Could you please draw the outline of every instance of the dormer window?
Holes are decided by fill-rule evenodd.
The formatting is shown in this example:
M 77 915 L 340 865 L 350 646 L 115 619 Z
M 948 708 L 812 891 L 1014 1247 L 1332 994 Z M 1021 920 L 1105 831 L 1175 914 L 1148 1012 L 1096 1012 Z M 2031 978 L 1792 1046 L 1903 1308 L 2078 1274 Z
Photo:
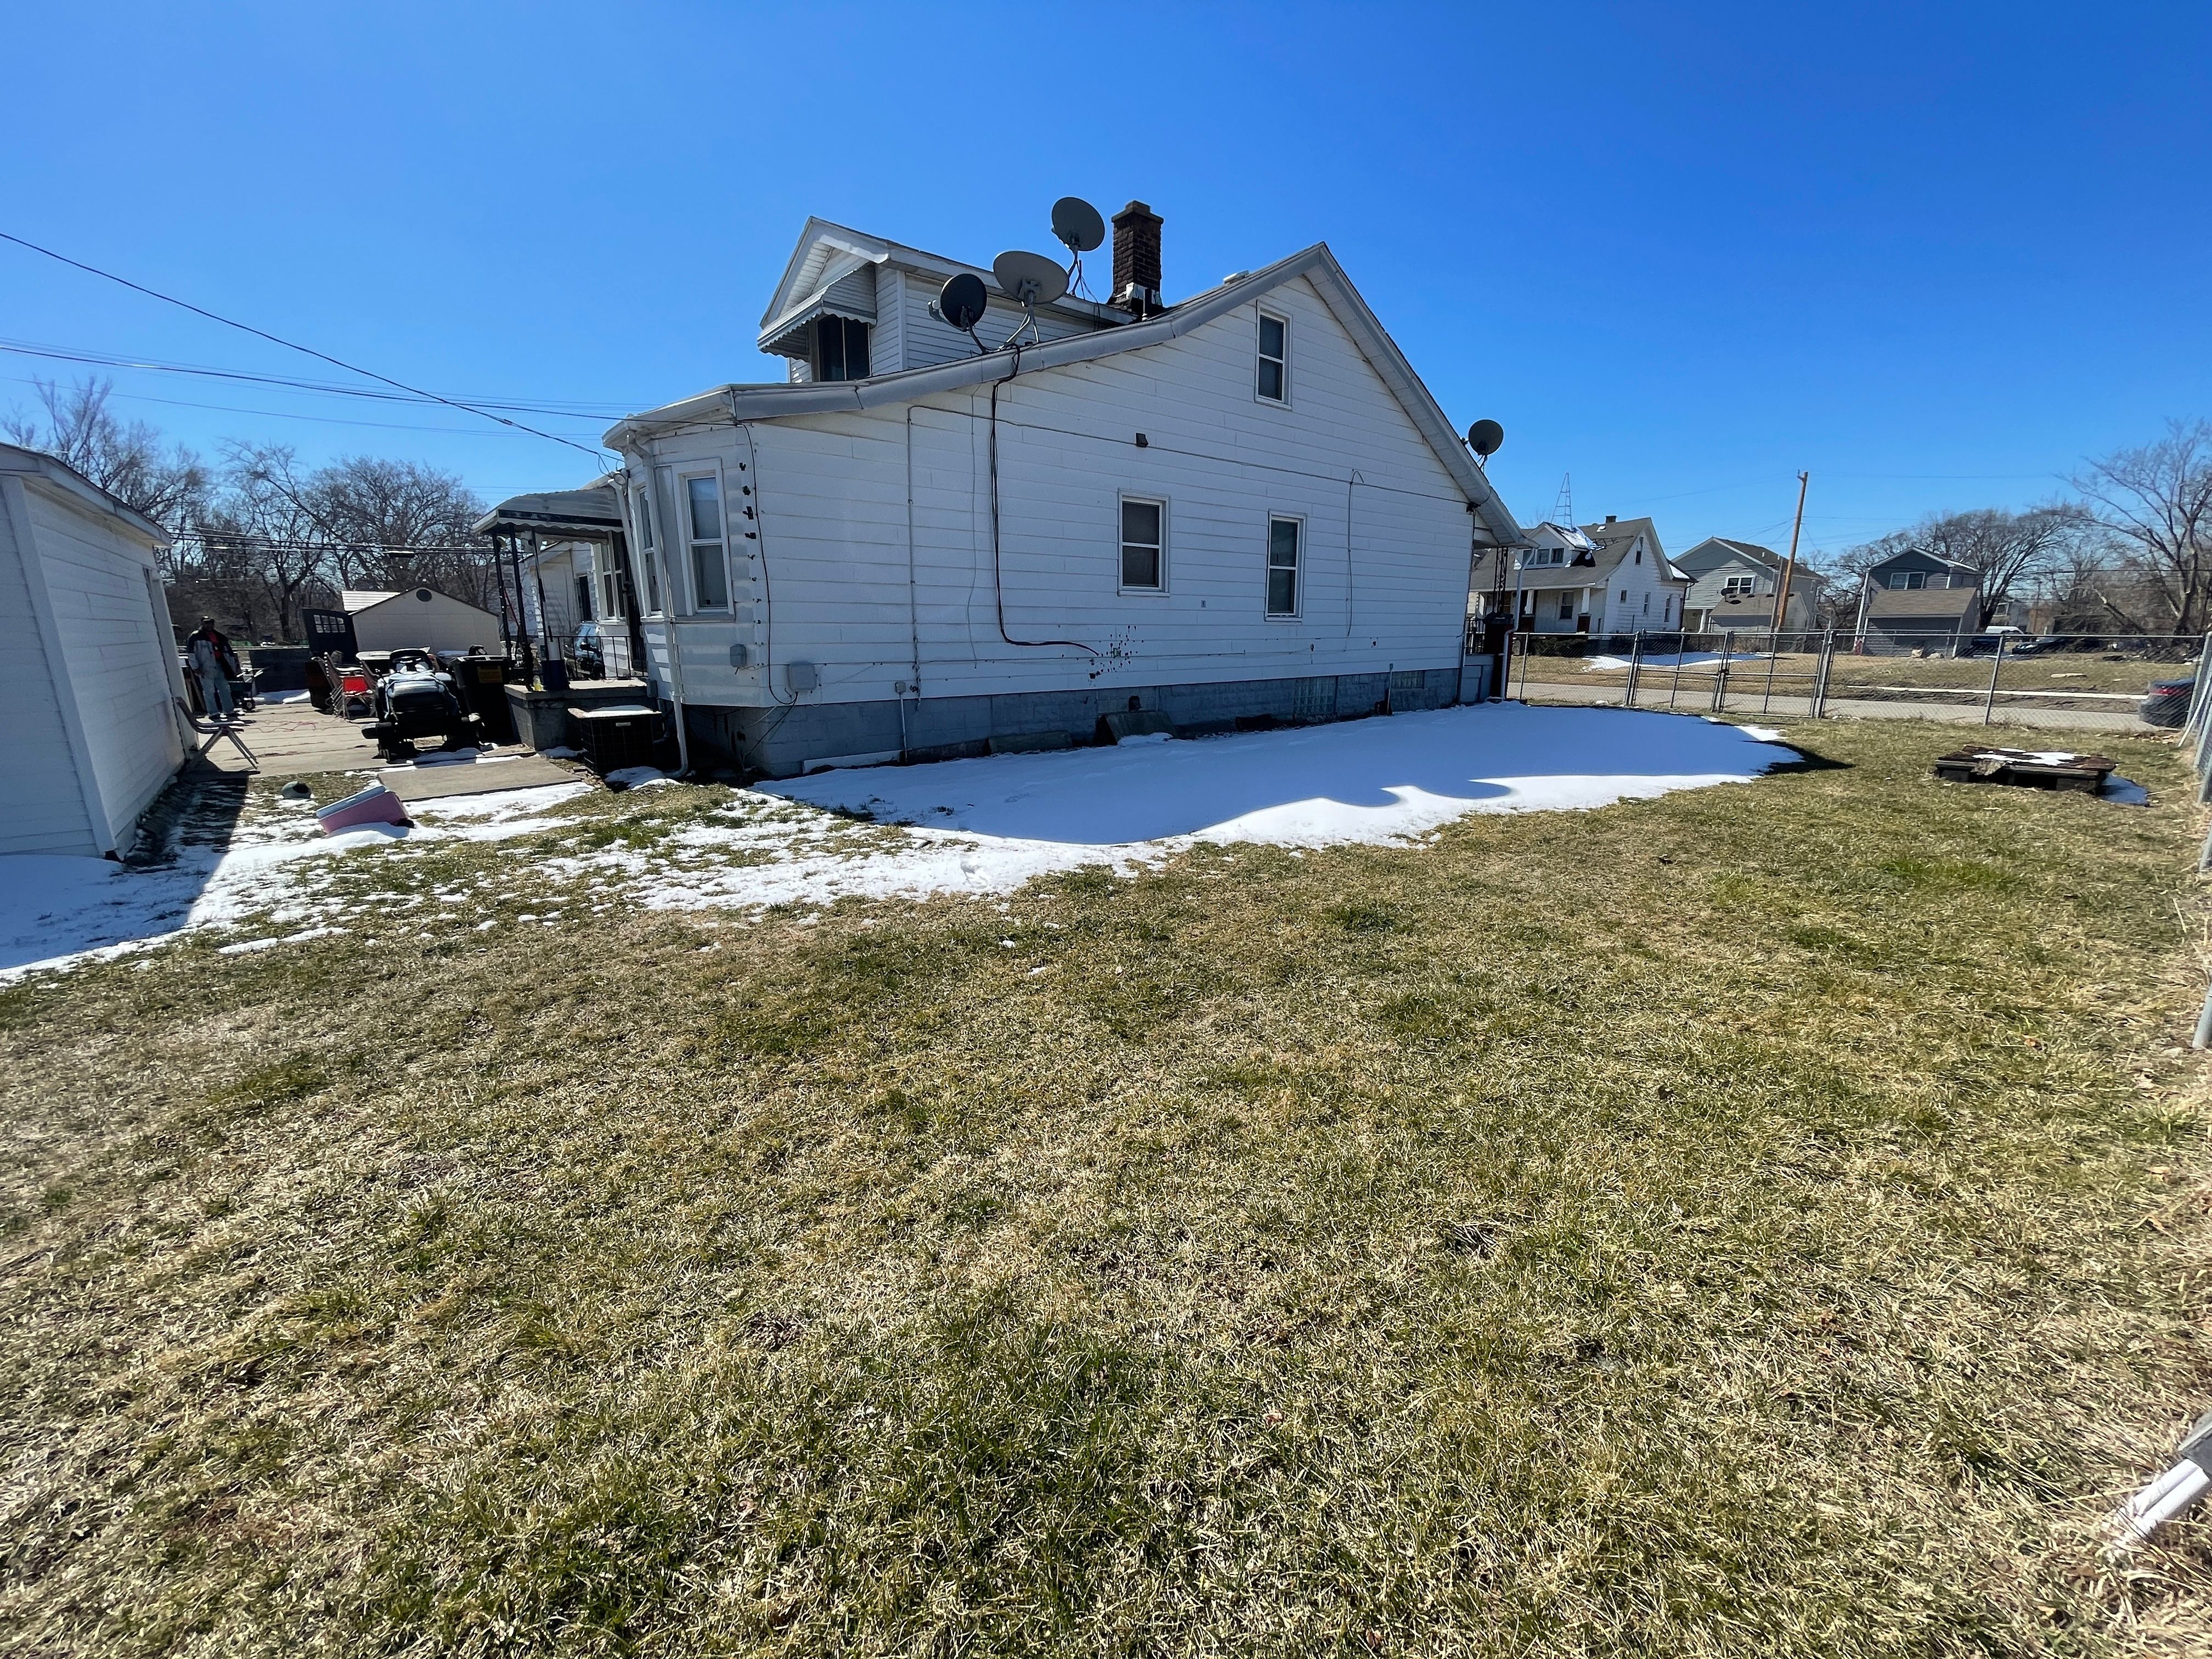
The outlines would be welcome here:
M 825 314 L 816 321 L 811 367 L 814 381 L 842 381 L 866 378 L 870 373 L 868 324 L 854 319 Z
M 1258 318 L 1258 345 L 1255 394 L 1261 400 L 1283 403 L 1287 401 L 1287 320 L 1261 312 Z

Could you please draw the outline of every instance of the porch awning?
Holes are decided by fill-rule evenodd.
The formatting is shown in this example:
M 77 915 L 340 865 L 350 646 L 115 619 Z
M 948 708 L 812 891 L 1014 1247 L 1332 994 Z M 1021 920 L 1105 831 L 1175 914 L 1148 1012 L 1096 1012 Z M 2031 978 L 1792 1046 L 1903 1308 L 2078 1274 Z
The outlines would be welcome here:
M 606 540 L 623 528 L 617 493 L 611 486 L 596 486 L 581 489 L 533 493 L 514 496 L 499 504 L 471 527 L 477 535 L 514 533 L 533 531 L 546 536 Z

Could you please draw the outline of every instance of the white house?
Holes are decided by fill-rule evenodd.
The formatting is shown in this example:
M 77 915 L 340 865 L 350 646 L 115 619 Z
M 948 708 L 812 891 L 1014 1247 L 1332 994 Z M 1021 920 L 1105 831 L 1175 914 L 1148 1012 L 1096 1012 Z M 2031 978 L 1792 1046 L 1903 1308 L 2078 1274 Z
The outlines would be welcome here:
M 1480 695 L 1484 664 L 1462 659 L 1470 553 L 1521 533 L 1446 417 L 1323 245 L 1170 306 L 1159 302 L 1159 218 L 1133 202 L 1114 219 L 1114 307 L 1075 299 L 1037 308 L 1035 329 L 981 270 L 810 220 L 763 328 L 761 344 L 792 362 L 783 385 L 728 386 L 622 421 L 605 441 L 623 454 L 649 677 L 682 711 L 691 757 L 787 775 L 819 760 L 943 757 L 1001 744 L 1089 738 L 1103 714 L 1142 707 L 1187 727 L 1432 707 Z M 928 312 L 947 275 L 982 276 L 991 304 L 976 343 Z
M 1505 562 L 1504 604 L 1517 610 L 1516 628 L 1525 632 L 1613 635 L 1680 629 L 1688 579 L 1668 561 L 1650 518 L 1621 520 L 1610 515 L 1603 522 L 1578 527 L 1543 521 L 1527 532 L 1520 555 L 1478 553 L 1470 609 L 1486 609 L 1498 595 L 1495 556 Z
M 426 586 L 399 591 L 344 590 L 340 602 L 353 623 L 356 650 L 385 651 L 412 647 L 437 651 L 460 652 L 476 647 L 495 651 L 501 642 L 501 620 L 493 613 Z
M 184 693 L 176 641 L 155 558 L 168 539 L 159 527 L 51 456 L 0 443 L 0 614 L 15 622 L 8 649 L 0 653 L 0 853 L 108 855 L 127 852 L 137 822 L 188 753 L 174 699 Z

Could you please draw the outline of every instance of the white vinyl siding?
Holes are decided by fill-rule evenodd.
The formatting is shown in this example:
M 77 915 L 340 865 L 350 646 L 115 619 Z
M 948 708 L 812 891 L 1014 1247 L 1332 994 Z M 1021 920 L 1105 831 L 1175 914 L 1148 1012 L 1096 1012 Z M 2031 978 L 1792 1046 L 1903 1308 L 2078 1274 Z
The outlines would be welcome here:
M 750 479 L 759 515 L 761 560 L 745 560 L 732 617 L 677 624 L 688 700 L 764 707 L 792 659 L 820 666 L 820 702 L 891 701 L 917 672 L 924 698 L 1458 668 L 1468 584 L 1468 514 L 1462 489 L 1312 286 L 1297 277 L 1269 292 L 1268 308 L 1291 319 L 1297 374 L 1294 408 L 1255 404 L 1253 310 L 1241 307 L 1170 342 L 1056 368 L 1025 368 L 1000 389 L 1000 559 L 993 565 L 988 384 L 868 410 L 760 420 L 745 428 L 671 434 L 634 459 L 688 473 L 720 461 L 725 482 Z M 1168 502 L 1163 593 L 1132 597 L 1121 586 L 1117 509 L 1122 495 Z M 1297 617 L 1265 614 L 1265 526 L 1271 512 L 1302 520 Z M 1113 653 L 1107 664 L 1073 647 L 1009 646 L 998 632 L 1001 592 L 1007 632 L 1016 639 L 1074 639 Z M 771 622 L 750 567 L 765 562 L 774 598 Z M 727 656 L 732 641 L 753 646 L 752 667 L 733 671 Z

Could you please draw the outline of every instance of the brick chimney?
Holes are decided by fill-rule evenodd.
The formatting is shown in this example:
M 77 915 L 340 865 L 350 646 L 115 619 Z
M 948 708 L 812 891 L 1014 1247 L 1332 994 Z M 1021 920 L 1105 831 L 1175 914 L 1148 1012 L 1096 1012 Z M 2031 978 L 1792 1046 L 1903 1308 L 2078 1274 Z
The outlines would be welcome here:
M 1132 201 L 1113 217 L 1113 292 L 1110 304 L 1143 317 L 1162 308 L 1161 228 L 1163 221 L 1142 202 Z

